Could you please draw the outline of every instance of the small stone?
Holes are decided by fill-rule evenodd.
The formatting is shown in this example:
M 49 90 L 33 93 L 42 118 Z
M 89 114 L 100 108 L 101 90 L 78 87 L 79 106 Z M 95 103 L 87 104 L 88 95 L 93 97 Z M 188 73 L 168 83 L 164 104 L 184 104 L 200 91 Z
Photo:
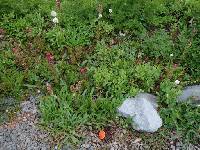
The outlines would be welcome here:
M 115 150 L 115 148 L 113 147 L 111 147 L 110 150 Z
M 24 122 L 28 120 L 27 119 L 26 117 L 23 117 L 23 120 Z
M 185 101 L 192 102 L 190 103 L 197 105 L 195 106 L 200 106 L 200 85 L 196 85 L 192 86 L 189 86 L 185 87 L 185 88 L 182 93 L 178 98 L 177 101 L 182 102 L 187 102 Z
M 135 139 L 133 143 L 138 143 L 143 139 L 140 138 L 136 138 L 138 139 Z
M 127 131 L 124 129 L 122 130 L 123 134 L 126 134 Z
M 132 119 L 132 125 L 135 130 L 149 132 L 154 132 L 158 130 L 162 125 L 162 120 L 159 115 L 155 108 L 156 107 L 156 103 L 154 106 L 147 98 L 141 96 L 137 96 L 134 98 L 130 98 L 126 99 L 123 103 L 118 109 L 119 114 L 123 116 L 124 117 L 131 117 Z
M 171 150 L 176 150 L 176 147 L 173 145 L 171 145 Z

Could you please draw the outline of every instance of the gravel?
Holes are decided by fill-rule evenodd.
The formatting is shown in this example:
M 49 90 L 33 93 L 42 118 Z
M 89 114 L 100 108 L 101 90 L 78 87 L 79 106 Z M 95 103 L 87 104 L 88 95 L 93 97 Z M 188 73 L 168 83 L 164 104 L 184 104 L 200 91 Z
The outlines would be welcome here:
M 98 137 L 98 133 L 94 133 L 94 131 L 92 131 L 86 130 L 81 132 L 86 134 L 86 138 L 80 145 L 78 149 L 81 150 L 86 150 L 84 149 L 91 150 L 98 150 L 102 149 L 109 150 L 130 150 L 134 149 L 135 150 L 139 150 L 148 149 L 148 145 L 143 144 L 142 139 L 136 136 L 133 136 L 133 134 L 131 134 L 131 131 L 128 131 L 113 124 L 113 125 L 105 129 L 106 133 L 106 137 L 104 140 L 100 140 Z
M 40 130 L 36 125 L 38 121 L 37 116 L 36 98 L 35 98 L 31 96 L 29 100 L 22 103 L 21 106 L 21 111 L 17 113 L 17 114 L 16 118 L 9 123 L 3 124 L 5 125 L 0 126 L 0 150 L 47 150 L 51 149 L 51 145 L 50 142 L 51 140 L 49 134 L 45 132 Z

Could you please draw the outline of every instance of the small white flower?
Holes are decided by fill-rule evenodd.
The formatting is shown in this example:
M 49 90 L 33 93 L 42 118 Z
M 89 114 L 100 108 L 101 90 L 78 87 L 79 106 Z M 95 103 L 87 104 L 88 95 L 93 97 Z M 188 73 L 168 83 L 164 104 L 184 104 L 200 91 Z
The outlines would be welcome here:
M 51 11 L 51 15 L 52 17 L 56 17 L 57 15 L 58 14 L 54 11 Z
M 58 148 L 57 144 L 54 148 L 55 150 L 59 149 Z
M 122 31 L 119 31 L 119 35 L 124 37 L 126 34 L 121 32 Z
M 175 82 L 176 85 L 180 84 L 180 82 L 181 81 L 177 80 Z
M 8 113 L 8 109 L 6 109 L 7 114 Z
M 139 52 L 137 57 L 140 58 L 144 55 L 144 53 L 140 52 Z
M 99 19 L 103 17 L 101 13 L 99 13 L 98 18 Z
M 54 18 L 53 19 L 53 23 L 56 23 L 54 24 L 59 23 L 58 18 L 56 17 Z
M 109 9 L 109 13 L 112 13 L 112 9 Z
M 173 57 L 175 55 L 171 54 L 170 53 L 170 57 Z

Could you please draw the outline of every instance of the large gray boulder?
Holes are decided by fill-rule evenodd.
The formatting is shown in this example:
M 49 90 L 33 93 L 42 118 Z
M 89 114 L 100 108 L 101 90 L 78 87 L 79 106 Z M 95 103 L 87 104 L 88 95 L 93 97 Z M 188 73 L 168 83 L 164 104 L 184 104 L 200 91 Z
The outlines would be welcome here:
M 139 99 L 142 98 L 140 99 L 145 99 L 151 103 L 156 110 L 158 106 L 157 101 L 157 97 L 154 95 L 147 93 L 139 93 L 138 96 L 137 94 L 135 98 Z
M 184 102 L 189 101 L 193 104 L 198 105 L 196 106 L 200 106 L 200 85 L 195 85 L 193 86 L 189 86 L 185 87 L 185 88 L 180 96 L 178 97 L 178 101 L 180 102 Z
M 149 132 L 154 132 L 158 130 L 162 125 L 162 120 L 159 115 L 156 109 L 157 108 L 156 97 L 150 94 L 146 93 L 140 93 L 134 98 L 130 98 L 126 99 L 123 103 L 118 109 L 119 114 L 123 116 L 124 117 L 128 117 L 132 118 L 132 125 L 135 130 Z

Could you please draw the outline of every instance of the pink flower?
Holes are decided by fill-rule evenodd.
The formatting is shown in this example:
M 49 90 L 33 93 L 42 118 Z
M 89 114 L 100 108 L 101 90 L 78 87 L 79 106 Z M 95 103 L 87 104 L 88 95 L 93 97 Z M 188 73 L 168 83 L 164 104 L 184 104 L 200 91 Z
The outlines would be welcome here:
M 52 63 L 54 59 L 54 57 L 52 53 L 51 52 L 47 52 L 46 54 L 46 58 L 48 62 L 48 63 Z
M 15 53 L 19 50 L 17 48 L 12 48 L 13 53 Z
M 87 68 L 84 67 L 80 69 L 80 73 L 83 74 L 85 74 L 87 72 Z
M 174 64 L 173 67 L 175 70 L 178 66 L 178 64 Z

